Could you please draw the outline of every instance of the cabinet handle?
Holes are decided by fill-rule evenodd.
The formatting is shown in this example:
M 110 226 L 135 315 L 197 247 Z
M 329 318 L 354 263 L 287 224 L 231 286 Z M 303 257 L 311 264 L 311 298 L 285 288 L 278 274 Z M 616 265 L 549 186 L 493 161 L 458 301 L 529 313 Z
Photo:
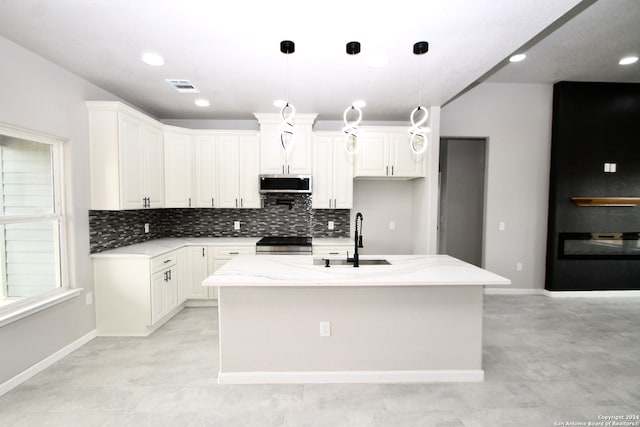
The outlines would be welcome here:
M 214 204 L 214 198 L 212 198 L 211 201 L 211 206 L 214 207 L 215 207 Z
M 243 205 L 243 198 L 240 198 L 240 206 L 242 209 Z
M 331 198 L 330 200 L 329 198 L 329 208 L 331 208 L 332 202 Z
M 167 282 L 168 280 L 168 271 L 165 271 L 164 274 L 164 281 Z
M 394 173 L 394 167 L 392 164 L 391 169 L 391 174 L 393 177 Z
M 168 280 L 171 280 L 172 278 L 172 270 L 168 270 Z
M 170 262 L 171 260 L 172 259 L 168 259 L 166 260 L 162 263 L 166 264 Z
M 387 166 L 386 166 L 386 172 L 385 173 L 388 177 L 389 173 L 388 174 L 389 170 L 388 171 L 389 167 Z
M 238 200 L 236 197 L 235 202 L 235 206 L 237 209 L 238 205 Z
M 202 251 L 202 256 L 205 257 L 205 249 L 203 246 Z
M 330 255 L 339 255 L 339 252 L 329 252 Z
M 337 199 L 334 199 L 334 209 L 337 208 Z
M 287 165 L 287 174 L 290 174 L 290 165 Z
M 192 201 L 191 203 L 191 197 L 189 197 L 188 202 L 188 207 L 192 207 L 191 206 Z
M 283 171 L 285 171 L 285 167 L 283 163 L 282 168 L 282 174 L 286 173 Z
M 229 252 L 230 255 L 237 255 L 240 253 L 238 252 Z

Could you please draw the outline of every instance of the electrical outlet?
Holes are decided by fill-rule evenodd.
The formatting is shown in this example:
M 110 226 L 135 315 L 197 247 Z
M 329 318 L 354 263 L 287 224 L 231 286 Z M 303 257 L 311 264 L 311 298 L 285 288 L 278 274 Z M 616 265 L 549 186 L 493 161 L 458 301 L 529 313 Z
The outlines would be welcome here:
M 505 223 L 503 222 L 499 222 L 499 228 L 498 226 L 499 231 L 504 231 L 506 227 Z
M 327 337 L 331 336 L 331 326 L 330 321 L 321 321 L 320 324 L 320 337 Z
M 86 305 L 91 305 L 93 301 L 93 297 L 91 292 L 87 292 L 89 293 L 86 293 L 85 298 Z
M 516 265 L 516 271 L 521 271 L 523 270 L 523 266 L 522 262 L 518 262 Z
M 240 230 L 240 221 L 234 221 L 234 230 Z
M 389 230 L 395 230 L 396 226 L 396 225 L 395 221 L 390 221 L 389 224 Z
M 328 221 L 328 230 L 334 230 L 335 226 L 335 225 L 334 221 Z
M 146 234 L 150 232 L 150 225 L 149 223 L 145 223 L 144 226 L 144 233 Z

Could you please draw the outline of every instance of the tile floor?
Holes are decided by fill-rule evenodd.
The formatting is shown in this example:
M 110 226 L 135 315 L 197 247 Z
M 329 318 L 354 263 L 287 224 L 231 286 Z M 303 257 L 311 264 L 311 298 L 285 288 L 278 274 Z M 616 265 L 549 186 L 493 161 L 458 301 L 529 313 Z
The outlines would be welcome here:
M 210 308 L 187 308 L 149 338 L 97 338 L 30 380 L 0 398 L 0 426 L 155 426 L 532 426 L 585 425 L 600 421 L 599 416 L 640 416 L 640 298 L 556 299 L 539 296 L 486 296 L 484 323 L 484 367 L 487 381 L 480 383 L 301 385 L 217 385 L 217 310 Z M 640 425 L 638 420 L 630 420 L 628 425 Z

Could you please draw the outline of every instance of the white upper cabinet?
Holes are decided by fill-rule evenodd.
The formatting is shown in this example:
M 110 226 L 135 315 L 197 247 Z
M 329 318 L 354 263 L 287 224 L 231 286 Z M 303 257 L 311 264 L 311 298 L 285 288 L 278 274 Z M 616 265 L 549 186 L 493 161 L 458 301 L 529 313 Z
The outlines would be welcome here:
M 354 177 L 361 177 L 417 178 L 426 176 L 426 154 L 416 156 L 411 150 L 409 144 L 410 137 L 406 128 L 377 128 L 369 127 L 361 129 L 358 138 L 360 146 L 359 151 L 355 154 L 356 159 Z
M 164 129 L 164 169 L 165 207 L 172 208 L 176 208 L 193 207 L 195 200 L 193 194 L 193 174 L 194 168 L 193 137 L 186 131 L 179 128 Z
M 235 132 L 231 134 L 218 136 L 216 143 L 216 161 L 219 181 L 218 194 L 220 201 L 218 207 L 225 208 L 261 208 L 259 189 L 258 175 L 259 171 L 259 136 L 257 132 L 249 132 L 245 133 Z
M 138 209 L 147 208 L 164 208 L 164 160 L 162 130 L 161 124 L 139 112 L 119 102 L 87 102 L 89 117 L 91 191 L 91 208 L 98 210 Z
M 351 209 L 353 205 L 353 156 L 349 155 L 344 146 L 344 134 L 339 132 L 315 132 L 313 140 L 313 180 L 312 209 Z
M 296 114 L 294 132 L 294 142 L 288 151 L 284 151 L 281 143 L 279 127 L 281 120 L 280 114 L 259 114 L 255 114 L 260 124 L 260 174 L 285 174 L 290 175 L 311 174 L 312 168 L 312 126 L 317 114 Z
M 215 134 L 200 134 L 195 136 L 194 144 L 195 162 L 195 207 L 219 207 L 218 192 L 218 182 L 216 158 L 216 138 Z

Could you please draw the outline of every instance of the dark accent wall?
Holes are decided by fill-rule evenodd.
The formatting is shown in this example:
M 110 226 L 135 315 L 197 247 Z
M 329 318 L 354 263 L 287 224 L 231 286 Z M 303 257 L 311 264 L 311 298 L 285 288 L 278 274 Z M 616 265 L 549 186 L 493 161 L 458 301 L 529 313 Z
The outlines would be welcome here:
M 311 196 L 302 194 L 274 195 L 269 194 L 264 199 L 264 208 L 257 209 L 155 209 L 124 211 L 89 211 L 90 243 L 90 252 L 94 253 L 155 239 L 171 237 L 261 237 L 269 235 L 319 237 L 350 237 L 350 210 L 342 209 L 335 210 L 311 209 Z M 234 221 L 241 221 L 241 229 L 237 231 L 233 229 Z M 328 230 L 327 221 L 334 221 L 335 230 Z M 144 234 L 144 223 L 150 223 L 150 233 Z
M 548 232 L 547 241 L 546 290 L 555 291 L 620 290 L 640 289 L 640 260 L 558 260 L 558 233 L 563 232 L 640 232 L 640 207 L 578 207 L 570 198 L 575 196 L 626 197 L 640 197 L 640 84 L 569 82 L 560 82 L 554 85 Z M 604 162 L 617 164 L 617 173 L 604 173 Z

